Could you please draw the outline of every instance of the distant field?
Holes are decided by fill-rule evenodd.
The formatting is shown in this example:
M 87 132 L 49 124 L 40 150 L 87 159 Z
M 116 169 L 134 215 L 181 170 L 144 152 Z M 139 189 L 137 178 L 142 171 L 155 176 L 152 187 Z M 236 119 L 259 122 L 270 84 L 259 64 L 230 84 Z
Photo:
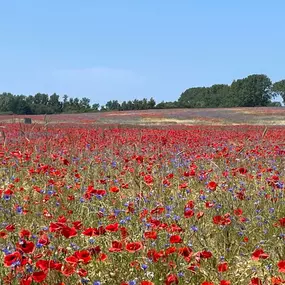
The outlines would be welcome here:
M 104 112 L 92 113 L 76 114 L 40 115 L 0 115 L 0 122 L 20 122 L 26 117 L 31 117 L 34 123 L 42 123 L 46 122 L 51 123 L 69 123 L 92 124 L 112 124 L 135 125 L 167 125 L 172 124 L 195 125 L 241 125 L 245 124 L 256 125 L 285 125 L 285 107 L 261 107 L 259 108 L 233 108 L 211 109 L 173 109 L 155 110 L 133 111 L 122 111 Z

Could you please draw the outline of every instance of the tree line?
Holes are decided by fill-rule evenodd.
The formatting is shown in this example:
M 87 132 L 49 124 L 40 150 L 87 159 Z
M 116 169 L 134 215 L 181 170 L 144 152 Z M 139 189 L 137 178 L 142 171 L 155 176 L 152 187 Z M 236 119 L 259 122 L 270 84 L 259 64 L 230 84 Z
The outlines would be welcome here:
M 185 90 L 180 96 L 177 101 L 156 103 L 153 98 L 148 99 L 144 98 L 141 100 L 137 99 L 120 102 L 117 100 L 111 100 L 101 107 L 98 103 L 91 104 L 89 98 L 70 98 L 65 94 L 61 100 L 59 95 L 55 93 L 51 95 L 43 93 L 39 93 L 27 96 L 23 95 L 15 95 L 5 92 L 0 95 L 0 113 L 29 114 L 44 114 L 67 113 L 78 113 L 104 111 L 113 111 L 138 110 L 176 108 L 208 108 L 231 107 L 245 107 L 268 106 L 282 106 L 279 102 L 272 101 L 278 94 L 282 99 L 285 104 L 285 80 L 278 81 L 273 84 L 268 76 L 260 74 L 254 74 L 242 79 L 234 80 L 230 85 L 222 84 L 216 84 L 210 87 L 195 87 Z
M 191 108 L 232 107 L 246 107 L 269 106 L 281 106 L 281 103 L 277 102 L 272 102 L 279 94 L 285 103 L 285 80 L 273 83 L 268 76 L 255 74 L 242 79 L 234 80 L 231 85 L 221 84 L 217 84 L 210 87 L 198 87 L 190 88 L 183 92 L 179 98 L 177 104 L 181 107 Z

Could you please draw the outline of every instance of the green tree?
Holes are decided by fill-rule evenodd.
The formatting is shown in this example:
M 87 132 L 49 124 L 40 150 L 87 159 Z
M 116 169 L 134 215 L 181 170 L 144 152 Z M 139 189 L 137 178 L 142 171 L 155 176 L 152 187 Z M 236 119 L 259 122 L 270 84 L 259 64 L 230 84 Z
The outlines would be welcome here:
M 284 105 L 285 103 L 285 80 L 280 80 L 282 81 L 275 82 L 273 85 L 272 92 L 273 90 L 274 96 L 276 95 L 280 95 L 282 97 Z
M 35 93 L 34 99 L 34 103 L 37 104 L 47 105 L 49 100 L 49 98 L 48 94 L 38 93 L 36 95 Z
M 80 107 L 80 111 L 82 112 L 86 112 L 90 111 L 91 107 L 90 106 L 90 99 L 89 99 L 85 97 L 81 99 L 79 103 Z
M 8 111 L 12 112 L 12 110 L 11 110 L 14 99 L 14 95 L 13 94 L 4 92 L 5 93 L 0 94 L 0 112 L 10 112 Z
M 62 110 L 62 104 L 59 99 L 59 95 L 58 95 L 55 93 L 53 93 L 49 98 L 48 106 L 49 106 L 52 113 L 60 113 Z
M 96 103 L 93 104 L 91 109 L 93 110 L 91 111 L 96 111 L 96 113 L 99 109 L 100 108 L 100 104 Z
M 120 106 L 121 107 L 119 102 L 116 100 L 110 100 L 112 101 L 108 101 L 105 106 L 106 110 L 110 110 L 108 111 L 115 110 L 120 110 Z
M 154 109 L 156 105 L 156 104 L 155 100 L 151 97 L 148 101 L 147 104 L 147 108 L 150 109 Z
M 235 100 L 237 106 L 242 107 L 267 106 L 269 104 L 272 97 L 272 91 L 271 93 L 272 84 L 271 80 L 265 75 L 254 74 L 247 77 L 233 82 L 231 86 L 231 93 L 233 100 Z

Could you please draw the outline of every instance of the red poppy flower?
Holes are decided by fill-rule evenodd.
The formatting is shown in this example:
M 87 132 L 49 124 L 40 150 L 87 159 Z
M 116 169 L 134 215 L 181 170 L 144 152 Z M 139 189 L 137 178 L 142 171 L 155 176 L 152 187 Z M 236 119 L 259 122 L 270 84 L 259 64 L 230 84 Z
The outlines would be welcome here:
M 38 243 L 39 243 L 44 246 L 48 245 L 50 242 L 48 236 L 45 234 L 43 234 L 39 239 Z
M 231 282 L 227 280 L 221 280 L 220 283 L 220 285 L 231 285 Z
M 118 241 L 112 241 L 112 247 L 110 248 L 109 249 L 110 252 L 118 252 L 122 251 L 123 247 L 123 246 L 122 242 Z
M 279 218 L 279 223 L 281 227 L 285 227 L 285 217 L 280 219 Z
M 196 272 L 199 268 L 200 267 L 200 263 L 193 263 L 188 267 L 186 268 L 192 272 L 192 273 L 196 273 Z
M 157 214 L 162 214 L 165 210 L 165 208 L 163 207 L 159 207 L 159 206 L 151 210 L 151 212 L 150 212 L 152 215 Z
M 103 261 L 107 260 L 108 256 L 104 253 L 99 253 L 98 259 L 99 261 Z
M 67 263 L 77 265 L 78 261 L 79 262 L 77 257 L 73 255 L 66 257 L 65 260 Z
M 252 254 L 252 259 L 255 260 L 259 260 L 260 258 L 262 259 L 266 259 L 270 256 L 264 252 L 263 249 L 256 249 Z
M 61 269 L 61 273 L 65 276 L 70 276 L 74 274 L 76 270 L 74 265 L 67 263 L 66 265 L 65 263 Z
M 141 281 L 140 285 L 155 285 L 153 282 L 149 281 Z
M 278 267 L 278 271 L 282 273 L 285 273 L 285 260 L 280 260 L 277 265 Z
M 83 263 L 85 264 L 87 263 L 92 259 L 90 255 L 89 251 L 85 250 L 80 250 L 82 251 L 76 251 L 74 254 L 74 255 L 78 260 L 78 261 Z
M 67 226 L 66 226 L 62 229 L 61 230 L 61 234 L 66 238 L 71 238 L 77 235 L 77 230 L 73 227 L 71 228 Z
M 197 254 L 198 257 L 199 255 L 202 259 L 203 258 L 207 259 L 212 257 L 212 253 L 209 251 L 203 251 Z
M 170 247 L 165 250 L 165 254 L 168 255 L 175 253 L 177 251 L 176 247 Z
M 11 254 L 6 255 L 4 258 L 4 265 L 7 267 L 11 266 L 12 264 L 16 263 L 16 262 L 21 260 L 21 254 L 17 251 Z
M 152 231 L 150 232 L 146 232 L 144 233 L 144 237 L 147 239 L 155 239 L 153 240 L 157 239 L 157 232 L 156 231 Z
M 37 272 L 34 272 L 32 275 L 33 282 L 34 281 L 39 283 L 45 280 L 47 276 L 47 272 L 41 271 Z
M 253 278 L 250 280 L 250 285 L 262 285 L 262 281 L 257 277 Z
M 50 261 L 46 260 L 38 260 L 36 263 L 36 267 L 37 267 L 43 271 L 45 271 L 49 268 L 50 264 Z
M 172 235 L 170 238 L 170 242 L 171 244 L 178 243 L 182 243 L 183 241 L 181 237 L 179 236 L 181 235 Z
M 22 242 L 16 244 L 17 248 L 18 249 L 22 251 L 27 254 L 32 253 L 33 253 L 35 249 L 35 244 L 33 242 L 22 240 L 24 241 L 20 241 Z
M 77 273 L 80 277 L 86 277 L 88 275 L 88 271 L 82 268 L 78 270 Z
M 149 249 L 151 250 L 148 250 L 147 254 L 148 258 L 152 260 L 154 262 L 156 262 L 161 258 L 165 256 L 163 251 L 159 251 L 159 252 L 154 249 Z
M 184 216 L 185 218 L 189 218 L 193 216 L 194 216 L 194 211 L 190 209 L 185 209 L 184 212 Z
M 168 275 L 165 281 L 165 285 L 178 284 L 179 282 L 178 278 L 175 274 L 172 274 Z
M 20 239 L 21 238 L 26 238 L 24 237 L 30 238 L 31 236 L 31 232 L 29 230 L 23 229 L 19 232 Z
M 30 276 L 26 276 L 22 278 L 21 277 L 20 284 L 21 285 L 31 285 L 32 283 L 32 277 Z
M 105 227 L 106 231 L 113 232 L 117 232 L 119 229 L 119 224 L 117 223 L 113 224 L 110 224 Z
M 183 229 L 181 227 L 176 224 L 172 224 L 169 228 L 169 232 L 173 233 L 178 232 L 178 233 L 183 231 Z
M 240 167 L 238 171 L 239 171 L 239 173 L 243 175 L 247 173 L 247 169 L 246 169 L 242 167 Z
M 114 186 L 113 185 L 110 189 L 110 192 L 117 193 L 120 191 L 118 187 Z
M 88 236 L 92 236 L 94 233 L 94 229 L 92 228 L 89 228 L 85 229 L 82 233 L 83 235 Z
M 76 230 L 80 230 L 82 226 L 82 222 L 80 221 L 79 221 L 72 222 L 73 225 Z
M 0 231 L 0 238 L 5 239 L 6 239 L 8 235 L 7 234 L 5 231 Z
M 215 285 L 213 282 L 205 281 L 200 284 L 202 285 Z
M 198 220 L 199 219 L 202 218 L 204 216 L 204 212 L 200 211 L 201 212 L 198 212 L 196 216 Z
M 238 208 L 234 210 L 234 214 L 237 216 L 241 216 L 243 213 L 242 209 Z
M 129 252 L 133 253 L 142 249 L 143 247 L 142 243 L 140 242 L 130 242 L 132 243 L 128 243 L 126 246 L 126 250 Z
M 223 263 L 218 264 L 218 271 L 220 272 L 224 272 L 228 270 L 228 263 L 227 262 L 223 262 Z
M 7 225 L 5 229 L 9 232 L 11 232 L 15 230 L 15 226 L 12 224 L 8 225 Z
M 206 209 L 207 208 L 211 208 L 214 207 L 215 204 L 211 202 L 207 201 L 205 204 Z
M 144 176 L 144 180 L 146 184 L 152 184 L 154 180 L 152 176 L 148 174 Z
M 128 236 L 128 232 L 126 228 L 124 227 L 120 227 L 121 236 L 122 240 L 125 240 Z
M 61 263 L 53 261 L 54 260 L 51 260 L 49 265 L 50 269 L 56 270 L 57 271 L 61 271 L 62 265 Z
M 191 248 L 189 247 L 181 247 L 183 248 L 179 248 L 178 253 L 180 255 L 184 257 L 184 258 L 188 258 L 191 257 L 193 252 Z
M 211 191 L 215 191 L 217 187 L 217 183 L 213 181 L 210 181 L 207 186 L 209 190 L 210 189 Z
M 271 280 L 271 284 L 273 285 L 277 285 L 284 284 L 285 282 L 285 280 L 284 280 L 279 277 L 272 277 Z

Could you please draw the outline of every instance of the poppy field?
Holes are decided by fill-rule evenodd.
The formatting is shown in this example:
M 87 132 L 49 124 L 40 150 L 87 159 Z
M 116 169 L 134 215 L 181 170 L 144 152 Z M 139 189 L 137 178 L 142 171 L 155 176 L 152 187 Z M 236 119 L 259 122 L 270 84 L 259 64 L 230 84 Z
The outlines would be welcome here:
M 0 131 L 0 284 L 13 284 L 28 285 L 32 284 L 61 285 L 77 284 L 102 285 L 162 285 L 181 284 L 210 285 L 270 285 L 285 284 L 285 128 L 281 126 L 256 126 L 251 125 L 229 126 L 142 126 L 136 127 L 83 124 L 45 124 L 25 125 L 2 122 Z

